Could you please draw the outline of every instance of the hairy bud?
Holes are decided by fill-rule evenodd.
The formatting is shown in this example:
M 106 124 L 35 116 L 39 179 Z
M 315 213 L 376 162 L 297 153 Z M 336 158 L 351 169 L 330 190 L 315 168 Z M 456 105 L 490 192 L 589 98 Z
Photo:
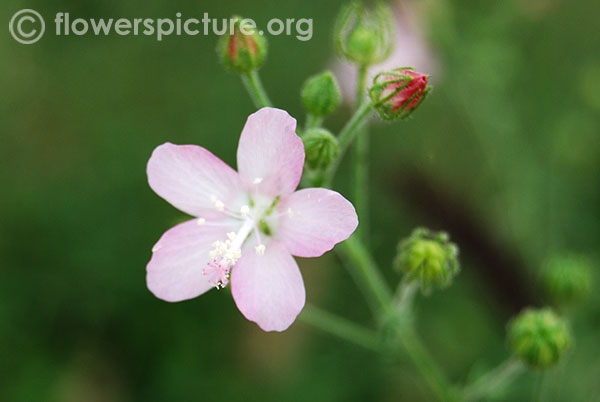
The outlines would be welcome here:
M 265 59 L 267 51 L 267 44 L 265 38 L 259 34 L 253 26 L 249 24 L 243 18 L 237 17 L 233 17 L 233 35 L 223 35 L 219 40 L 217 50 L 221 60 L 225 68 L 230 71 L 240 73 L 246 73 L 258 69 L 263 63 Z
M 532 309 L 531 308 L 523 311 L 515 318 L 510 322 L 508 330 L 508 341 L 511 351 L 528 365 L 535 368 L 545 368 L 553 365 L 557 363 L 568 347 L 570 343 L 570 334 L 565 321 L 558 316 L 550 309 Z
M 428 76 L 415 71 L 414 69 L 405 67 L 392 70 L 388 72 L 381 72 L 374 78 L 373 85 L 369 90 L 369 94 L 374 105 L 378 111 L 382 118 L 389 120 L 406 118 L 416 110 L 424 100 L 432 88 L 428 85 Z
M 305 146 L 306 158 L 306 163 L 308 167 L 314 170 L 321 169 L 326 169 L 336 158 L 339 152 L 338 139 L 325 129 L 321 128 L 314 128 L 309 130 L 303 135 L 302 139 Z
M 355 64 L 363 67 L 379 63 L 388 58 L 393 48 L 394 28 L 392 15 L 388 7 L 383 2 L 377 2 L 374 8 L 367 10 L 362 3 L 356 1 L 350 3 L 341 10 L 334 28 L 336 50 L 340 56 Z
M 428 293 L 433 285 L 440 287 L 448 286 L 455 275 L 459 272 L 458 251 L 458 247 L 454 244 L 450 242 L 447 234 L 443 232 L 433 232 L 424 228 L 418 228 L 413 231 L 410 237 L 400 242 L 398 246 L 398 251 L 394 263 L 396 269 L 404 274 L 408 280 L 415 280 L 419 281 L 422 291 Z
M 314 116 L 320 117 L 325 116 L 333 112 L 340 105 L 340 93 L 338 85 L 333 75 L 329 70 L 322 73 L 311 77 L 304 83 L 301 95 L 302 101 L 307 111 Z

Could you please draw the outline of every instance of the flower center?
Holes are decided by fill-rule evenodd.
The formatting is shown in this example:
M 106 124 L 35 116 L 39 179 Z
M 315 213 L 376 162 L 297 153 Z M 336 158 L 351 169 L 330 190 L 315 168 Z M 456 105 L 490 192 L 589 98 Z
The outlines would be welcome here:
M 257 198 L 250 200 L 250 205 L 244 205 L 240 208 L 239 213 L 229 210 L 225 204 L 214 196 L 211 196 L 211 200 L 216 210 L 243 223 L 237 232 L 227 233 L 227 239 L 218 239 L 212 243 L 212 249 L 209 253 L 209 262 L 202 272 L 217 289 L 221 289 L 228 284 L 231 271 L 233 267 L 242 256 L 242 245 L 253 233 L 256 241 L 255 251 L 257 255 L 264 255 L 266 247 L 262 242 L 261 233 L 266 236 L 272 236 L 271 227 L 267 221 L 276 216 L 272 212 L 281 198 L 277 197 L 271 201 Z M 205 218 L 197 218 L 197 225 L 218 224 L 207 222 Z M 259 183 L 258 178 L 254 181 Z

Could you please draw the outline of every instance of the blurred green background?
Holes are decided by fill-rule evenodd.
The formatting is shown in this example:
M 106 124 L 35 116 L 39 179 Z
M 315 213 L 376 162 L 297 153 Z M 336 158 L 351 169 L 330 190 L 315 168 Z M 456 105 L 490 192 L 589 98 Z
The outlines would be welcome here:
M 269 18 L 314 18 L 314 36 L 305 43 L 290 37 L 270 37 L 270 54 L 261 74 L 274 103 L 304 121 L 298 90 L 306 77 L 332 65 L 331 30 L 342 1 L 146 1 L 4 0 L 1 13 L 5 25 L 16 10 L 34 8 L 47 18 L 47 35 L 38 43 L 27 47 L 14 41 L 6 31 L 0 37 L 0 314 L 0 401 L 430 401 L 432 397 L 413 370 L 334 339 L 298 322 L 282 334 L 265 333 L 240 315 L 227 291 L 213 291 L 195 300 L 171 305 L 154 298 L 145 285 L 145 269 L 153 243 L 183 216 L 154 194 L 147 185 L 145 167 L 153 148 L 164 142 L 201 144 L 234 166 L 237 140 L 246 118 L 254 109 L 237 77 L 222 70 L 215 57 L 216 37 L 169 37 L 158 43 L 153 37 L 54 36 L 52 18 L 58 12 L 70 12 L 73 18 L 165 18 L 180 11 L 187 17 L 245 15 L 264 25 Z M 539 268 L 549 255 L 566 251 L 587 255 L 598 267 L 600 230 L 600 41 L 598 1 L 534 0 L 417 0 L 402 2 L 415 13 L 409 20 L 417 25 L 435 63 L 434 92 L 410 121 L 373 127 L 372 196 L 374 232 L 371 241 L 378 263 L 389 268 L 397 241 L 418 224 L 448 231 L 461 248 L 463 270 L 451 288 L 418 299 L 418 328 L 433 354 L 455 382 L 461 383 L 505 359 L 505 322 L 525 305 L 547 303 L 537 281 Z M 600 393 L 600 300 L 595 291 L 585 304 L 568 312 L 575 335 L 574 349 L 549 375 L 545 401 L 595 401 Z M 332 253 L 318 260 L 300 260 L 309 302 L 370 326 L 374 324 L 357 288 Z M 530 373 L 518 380 L 512 389 L 492 399 L 528 402 L 537 374 Z M 343 107 L 326 122 L 334 131 L 340 128 L 351 112 Z M 339 189 L 349 196 L 347 183 L 340 181 Z M 399 279 L 386 268 L 390 284 Z

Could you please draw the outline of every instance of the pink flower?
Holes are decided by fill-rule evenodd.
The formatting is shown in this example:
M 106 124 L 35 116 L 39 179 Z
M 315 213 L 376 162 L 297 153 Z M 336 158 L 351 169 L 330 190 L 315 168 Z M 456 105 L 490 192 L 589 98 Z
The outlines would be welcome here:
M 302 141 L 295 133 L 296 121 L 283 110 L 264 108 L 249 116 L 241 135 L 237 152 L 238 173 L 207 150 L 199 146 L 164 144 L 155 149 L 148 163 L 147 170 L 150 187 L 160 196 L 180 210 L 197 218 L 168 229 L 153 248 L 153 255 L 147 266 L 147 286 L 158 298 L 171 302 L 194 298 L 213 288 L 225 287 L 230 280 L 232 294 L 238 308 L 247 319 L 256 322 L 264 331 L 283 331 L 291 325 L 304 306 L 305 292 L 302 276 L 293 257 L 318 257 L 349 237 L 359 224 L 353 205 L 338 193 L 327 189 L 313 188 L 295 191 L 302 174 L 305 154 Z

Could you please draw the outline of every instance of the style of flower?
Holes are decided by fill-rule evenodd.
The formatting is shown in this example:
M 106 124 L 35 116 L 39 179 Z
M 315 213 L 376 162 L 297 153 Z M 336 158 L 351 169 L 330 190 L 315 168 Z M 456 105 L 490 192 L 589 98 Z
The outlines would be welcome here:
M 213 288 L 221 288 L 230 284 L 236 306 L 248 320 L 255 322 L 265 331 L 283 331 L 292 324 L 304 306 L 305 290 L 301 273 L 293 257 L 318 257 L 349 237 L 357 227 L 358 221 L 354 207 L 340 194 L 329 189 L 311 188 L 295 191 L 301 178 L 305 155 L 302 141 L 295 133 L 296 121 L 283 110 L 264 108 L 249 116 L 240 137 L 237 153 L 238 173 L 201 146 L 165 143 L 154 150 L 147 167 L 149 185 L 158 195 L 180 210 L 195 217 L 168 230 L 153 247 L 151 259 L 147 266 L 147 285 L 157 298 L 172 302 L 194 298 Z

